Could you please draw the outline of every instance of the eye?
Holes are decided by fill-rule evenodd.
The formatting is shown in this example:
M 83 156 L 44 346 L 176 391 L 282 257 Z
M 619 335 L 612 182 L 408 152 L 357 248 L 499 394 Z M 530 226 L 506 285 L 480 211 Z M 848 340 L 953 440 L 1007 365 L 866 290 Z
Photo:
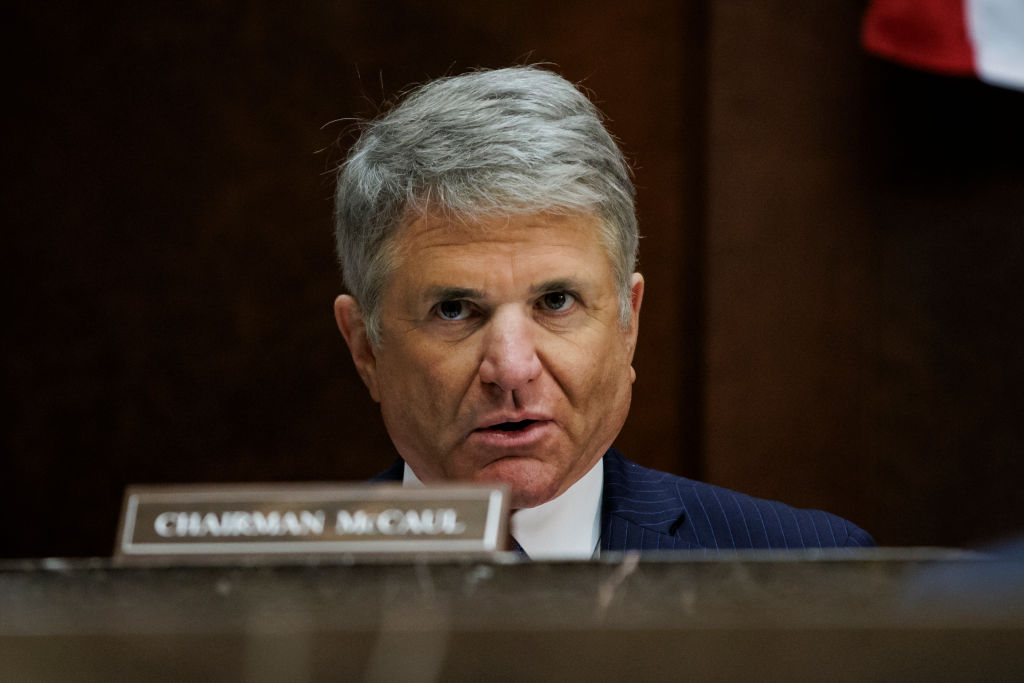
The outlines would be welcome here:
M 564 311 L 570 308 L 576 300 L 572 294 L 562 291 L 556 291 L 544 294 L 541 299 L 542 307 L 552 311 Z
M 444 320 L 453 321 L 463 320 L 469 316 L 469 308 L 465 302 L 461 300 L 446 300 L 436 305 L 437 315 Z

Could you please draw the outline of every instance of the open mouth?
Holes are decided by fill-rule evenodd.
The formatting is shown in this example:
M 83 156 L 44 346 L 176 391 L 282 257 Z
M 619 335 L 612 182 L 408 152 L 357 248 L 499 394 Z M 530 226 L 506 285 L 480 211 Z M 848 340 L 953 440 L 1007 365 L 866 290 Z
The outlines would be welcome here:
M 507 432 L 519 431 L 536 422 L 537 421 L 528 419 L 516 422 L 504 422 L 490 426 L 487 428 Z

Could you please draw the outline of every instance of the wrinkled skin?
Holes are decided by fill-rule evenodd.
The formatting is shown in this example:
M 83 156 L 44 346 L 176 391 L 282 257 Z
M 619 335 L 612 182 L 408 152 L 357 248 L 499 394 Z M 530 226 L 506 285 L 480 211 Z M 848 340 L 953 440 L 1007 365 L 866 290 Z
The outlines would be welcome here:
M 346 294 L 335 300 L 336 319 L 359 372 L 374 400 L 379 402 L 387 430 L 400 454 L 422 481 L 505 482 L 511 488 L 513 508 L 533 507 L 560 495 L 598 461 L 620 431 L 628 412 L 635 373 L 632 367 L 644 281 L 638 272 L 631 276 L 631 321 L 622 328 L 612 266 L 595 226 L 596 216 L 536 213 L 466 222 L 423 216 L 404 225 L 396 237 L 396 262 L 381 300 L 381 344 L 373 347 L 367 338 L 357 302 Z

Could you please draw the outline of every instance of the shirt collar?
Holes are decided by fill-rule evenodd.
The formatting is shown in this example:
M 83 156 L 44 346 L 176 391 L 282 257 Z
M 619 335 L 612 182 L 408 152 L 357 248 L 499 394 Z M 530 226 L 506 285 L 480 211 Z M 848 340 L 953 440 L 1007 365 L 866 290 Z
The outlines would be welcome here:
M 600 536 L 600 512 L 603 483 L 603 468 L 599 459 L 590 470 L 558 497 L 536 507 L 517 510 L 510 517 L 510 532 L 531 559 L 589 559 L 597 555 Z M 402 479 L 404 486 L 424 486 L 406 462 Z

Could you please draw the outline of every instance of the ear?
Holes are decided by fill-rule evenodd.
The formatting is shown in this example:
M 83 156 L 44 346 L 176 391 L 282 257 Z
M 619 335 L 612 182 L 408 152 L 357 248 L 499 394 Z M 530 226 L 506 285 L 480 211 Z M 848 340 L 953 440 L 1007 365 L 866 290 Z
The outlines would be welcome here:
M 632 366 L 632 361 L 638 336 L 639 320 L 639 315 L 643 297 L 644 289 L 644 280 L 641 274 L 637 272 L 632 274 L 631 294 L 631 312 L 629 324 L 626 330 L 631 379 L 635 382 L 636 376 L 635 370 Z
M 337 325 L 349 348 L 353 361 L 360 376 L 367 387 L 373 400 L 379 402 L 379 397 L 376 362 L 374 350 L 368 338 L 365 324 L 361 310 L 357 302 L 352 296 L 343 294 L 337 297 L 334 303 L 334 312 Z

